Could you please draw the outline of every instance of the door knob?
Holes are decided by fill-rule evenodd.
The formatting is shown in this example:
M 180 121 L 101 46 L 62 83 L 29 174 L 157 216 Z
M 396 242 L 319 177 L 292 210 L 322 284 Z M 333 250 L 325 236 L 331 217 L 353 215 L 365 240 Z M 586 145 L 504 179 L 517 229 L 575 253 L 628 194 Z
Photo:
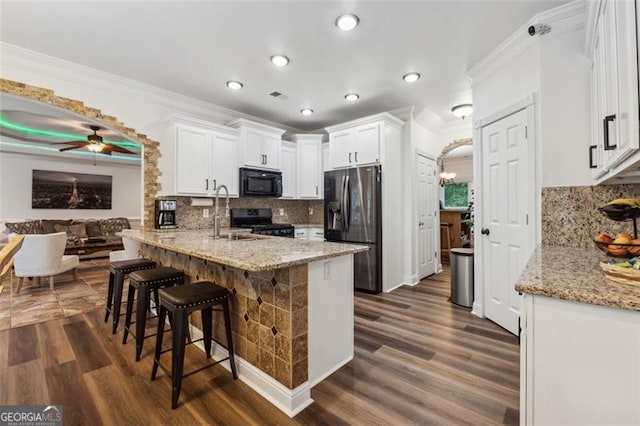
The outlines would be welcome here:
M 490 230 L 487 228 L 482 228 L 481 230 L 481 234 L 485 235 L 489 235 L 490 234 Z

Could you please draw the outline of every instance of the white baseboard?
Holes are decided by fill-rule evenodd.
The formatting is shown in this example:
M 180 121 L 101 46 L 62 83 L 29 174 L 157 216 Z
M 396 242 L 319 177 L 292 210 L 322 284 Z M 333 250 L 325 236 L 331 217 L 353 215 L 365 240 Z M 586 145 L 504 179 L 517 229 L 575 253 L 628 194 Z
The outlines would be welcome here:
M 389 289 L 383 289 L 383 292 L 386 293 L 392 292 L 394 290 L 398 288 L 403 286 L 404 284 L 402 283 L 400 283 Z
M 347 358 L 340 362 L 334 367 L 325 373 L 320 376 L 316 378 L 311 382 L 309 384 L 309 388 L 311 388 L 315 386 L 321 382 L 350 361 L 355 357 L 351 355 L 347 357 Z
M 280 383 L 275 379 L 239 356 L 235 355 L 238 377 L 242 382 L 246 384 L 290 417 L 293 417 L 314 402 L 311 396 L 311 389 L 312 385 L 307 381 L 294 389 L 290 389 Z M 228 357 L 228 353 L 227 349 L 212 341 L 212 359 L 217 360 Z M 202 331 L 196 327 L 190 326 L 191 335 L 194 341 L 203 337 Z M 204 352 L 204 346 L 203 342 L 198 342 L 194 345 Z M 219 364 L 230 372 L 230 366 L 228 362 L 224 362 Z
M 472 314 L 480 318 L 484 318 L 484 311 L 483 306 L 482 304 L 475 301 L 474 300 L 472 307 L 472 309 L 471 314 Z
M 404 278 L 403 283 L 404 281 L 404 285 L 413 286 L 417 285 L 420 281 L 420 280 L 417 275 L 406 275 Z

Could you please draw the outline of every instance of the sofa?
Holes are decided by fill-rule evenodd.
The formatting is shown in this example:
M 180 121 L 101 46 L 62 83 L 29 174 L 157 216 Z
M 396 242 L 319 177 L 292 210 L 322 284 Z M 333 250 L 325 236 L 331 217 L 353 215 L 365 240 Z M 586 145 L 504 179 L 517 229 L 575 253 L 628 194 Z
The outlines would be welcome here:
M 5 228 L 3 232 L 8 238 L 8 234 L 48 234 L 58 232 L 67 232 L 67 240 L 65 251 L 66 255 L 76 254 L 82 256 L 103 252 L 107 255 L 109 251 L 123 249 L 122 239 L 114 234 L 125 229 L 132 229 L 128 219 L 123 217 L 104 219 L 70 219 L 66 220 L 54 219 L 46 219 L 28 220 L 17 222 L 7 222 L 3 224 Z

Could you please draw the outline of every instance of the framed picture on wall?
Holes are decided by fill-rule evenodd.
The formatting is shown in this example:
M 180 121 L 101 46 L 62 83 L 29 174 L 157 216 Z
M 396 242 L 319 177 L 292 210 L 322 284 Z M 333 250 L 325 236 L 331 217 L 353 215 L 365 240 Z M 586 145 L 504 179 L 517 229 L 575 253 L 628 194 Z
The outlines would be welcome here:
M 53 171 L 33 170 L 32 185 L 32 209 L 112 209 L 112 176 Z

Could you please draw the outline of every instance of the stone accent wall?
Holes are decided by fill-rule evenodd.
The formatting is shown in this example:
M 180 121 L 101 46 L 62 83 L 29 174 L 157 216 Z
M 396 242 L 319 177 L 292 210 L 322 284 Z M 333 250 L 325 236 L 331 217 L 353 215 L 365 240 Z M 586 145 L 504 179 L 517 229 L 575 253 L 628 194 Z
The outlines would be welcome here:
M 277 223 L 298 224 L 323 224 L 323 218 L 324 204 L 323 200 L 284 200 L 268 198 L 231 198 L 230 203 L 230 208 L 271 208 L 273 212 L 273 221 Z M 161 199 L 176 199 L 178 203 L 177 223 L 180 229 L 213 229 L 214 207 L 206 207 L 210 214 L 208 218 L 204 218 L 202 212 L 203 207 L 193 207 L 190 203 L 191 197 L 177 196 L 162 196 Z M 224 217 L 225 200 L 221 198 L 220 203 L 221 214 L 223 214 L 221 227 L 229 227 L 229 218 Z M 278 214 L 281 207 L 286 212 L 282 217 Z M 311 215 L 309 208 L 314 209 Z
M 582 186 L 576 187 L 548 187 L 542 189 L 542 243 L 546 245 L 594 248 L 593 238 L 599 233 L 603 232 L 613 236 L 622 232 L 633 234 L 633 222 L 618 222 L 610 220 L 601 214 L 597 209 L 617 198 L 629 198 L 640 197 L 640 184 L 620 184 L 616 185 Z
M 210 281 L 226 288 L 231 292 L 230 301 L 231 319 L 235 351 L 238 356 L 254 365 L 290 389 L 296 387 L 308 380 L 308 310 L 307 306 L 308 264 L 262 272 L 252 272 L 226 266 L 149 245 L 142 244 L 142 255 L 163 265 L 182 270 L 188 277 L 187 282 L 202 280 Z M 221 312 L 214 312 L 213 326 L 215 339 L 226 345 L 226 341 Z M 199 315 L 195 314 L 190 319 L 194 326 L 201 328 L 201 320 Z
M 158 178 L 161 174 L 157 164 L 160 157 L 159 142 L 148 139 L 146 135 L 138 133 L 133 129 L 127 127 L 116 118 L 102 113 L 99 109 L 87 107 L 80 101 L 56 96 L 52 90 L 29 85 L 22 83 L 0 78 L 0 91 L 10 94 L 53 105 L 84 116 L 100 123 L 123 134 L 140 143 L 142 147 L 144 168 L 143 173 L 144 184 L 143 188 L 144 200 L 144 208 L 143 217 L 145 229 L 153 229 L 154 202 L 156 195 L 161 188 Z

